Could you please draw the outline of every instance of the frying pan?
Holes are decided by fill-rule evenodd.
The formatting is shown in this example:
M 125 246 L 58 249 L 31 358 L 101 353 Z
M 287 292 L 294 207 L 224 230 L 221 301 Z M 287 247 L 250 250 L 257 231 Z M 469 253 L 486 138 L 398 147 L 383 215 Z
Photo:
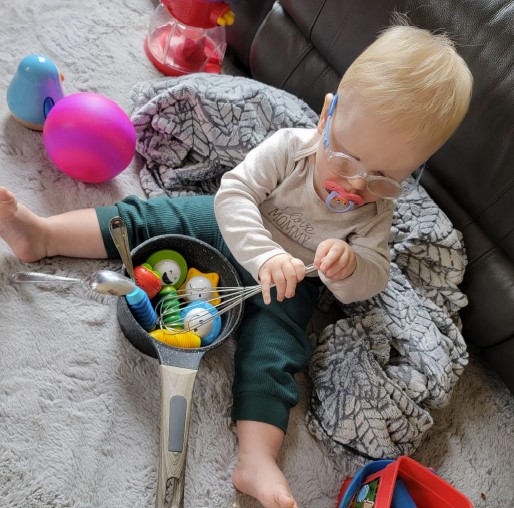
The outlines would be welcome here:
M 199 364 L 204 354 L 222 344 L 234 333 L 242 317 L 243 304 L 230 310 L 223 315 L 221 332 L 214 342 L 207 346 L 194 349 L 177 348 L 160 342 L 144 331 L 134 318 L 124 298 L 119 298 L 117 308 L 117 314 L 121 329 L 130 342 L 143 353 L 160 360 L 161 406 L 160 439 L 160 453 L 156 508 L 164 508 L 167 483 L 170 478 L 174 479 L 171 508 L 181 508 L 183 503 L 185 468 L 192 393 Z M 217 250 L 203 241 L 183 235 L 170 235 L 158 236 L 148 240 L 133 249 L 131 253 L 134 266 L 144 263 L 148 256 L 161 249 L 172 249 L 183 255 L 189 266 L 204 272 L 214 272 L 219 273 L 219 286 L 242 286 L 238 274 L 228 260 Z

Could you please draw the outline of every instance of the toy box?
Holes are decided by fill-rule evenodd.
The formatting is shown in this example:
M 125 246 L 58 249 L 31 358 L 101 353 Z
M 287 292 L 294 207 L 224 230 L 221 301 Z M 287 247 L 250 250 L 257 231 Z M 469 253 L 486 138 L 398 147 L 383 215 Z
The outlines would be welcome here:
M 462 494 L 445 481 L 432 470 L 423 466 L 408 456 L 402 456 L 395 460 L 378 460 L 368 464 L 359 470 L 355 477 L 347 479 L 342 486 L 336 508 L 473 508 L 471 502 Z

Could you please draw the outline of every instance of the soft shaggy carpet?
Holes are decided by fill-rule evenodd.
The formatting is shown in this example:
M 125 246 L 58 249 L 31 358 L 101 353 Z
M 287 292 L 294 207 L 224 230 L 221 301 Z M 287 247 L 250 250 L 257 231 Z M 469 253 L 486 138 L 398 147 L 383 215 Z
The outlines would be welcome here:
M 27 265 L 17 260 L 4 243 L 0 244 L 0 508 L 34 508 L 79 507 L 90 508 L 153 507 L 155 502 L 159 429 L 159 377 L 157 361 L 142 355 L 123 337 L 115 316 L 115 298 L 95 295 L 79 285 L 59 288 L 44 286 L 14 286 L 9 275 L 18 270 L 31 270 L 83 278 L 99 268 L 118 269 L 118 262 L 55 258 Z M 66 92 L 91 91 L 106 94 L 130 113 L 130 93 L 134 83 L 161 77 L 144 55 L 143 41 L 155 3 L 149 0 L 87 0 L 80 2 L 50 0 L 2 2 L 0 39 L 2 43 L 0 87 L 4 94 L 21 57 L 36 52 L 52 57 L 65 77 Z M 413 458 L 436 469 L 440 475 L 466 494 L 477 508 L 514 507 L 512 484 L 514 447 L 514 398 L 472 350 L 470 360 L 447 408 L 432 411 L 434 423 Z M 237 441 L 229 418 L 233 341 L 205 355 L 195 383 L 185 489 L 185 508 L 229 508 L 235 500 L 243 508 L 258 508 L 255 502 L 235 492 L 230 477 L 237 458 Z M 144 196 L 139 181 L 140 161 L 136 159 L 122 174 L 106 184 L 90 185 L 69 179 L 47 160 L 40 133 L 28 130 L 12 119 L 4 100 L 0 102 L 0 183 L 14 190 L 20 199 L 43 216 L 83 207 L 108 204 L 130 193 Z M 301 376 L 302 400 L 294 410 L 280 462 L 302 508 L 332 508 L 344 476 L 354 473 L 361 463 L 351 455 L 332 456 L 306 429 L 305 416 L 310 388 L 308 379 Z

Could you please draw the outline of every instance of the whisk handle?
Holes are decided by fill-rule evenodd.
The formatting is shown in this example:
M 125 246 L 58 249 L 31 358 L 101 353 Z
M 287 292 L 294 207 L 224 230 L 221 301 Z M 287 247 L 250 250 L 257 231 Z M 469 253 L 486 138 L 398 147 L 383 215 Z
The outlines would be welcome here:
M 314 264 L 308 264 L 310 265 L 306 265 L 306 274 L 309 274 L 313 272 L 318 271 L 313 265 Z
M 318 269 L 315 268 L 313 264 L 310 264 L 305 266 L 306 270 L 306 274 L 309 274 L 317 271 Z M 273 282 L 270 287 L 272 288 L 276 286 Z M 245 296 L 245 300 L 247 298 L 246 294 Z M 254 286 L 256 288 L 260 286 Z M 254 296 L 252 295 L 254 294 L 250 295 L 248 296 Z

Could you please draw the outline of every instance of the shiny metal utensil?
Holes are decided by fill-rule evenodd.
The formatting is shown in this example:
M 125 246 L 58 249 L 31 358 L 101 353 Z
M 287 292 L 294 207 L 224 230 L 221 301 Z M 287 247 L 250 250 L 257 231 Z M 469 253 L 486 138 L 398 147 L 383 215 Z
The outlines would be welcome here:
M 84 284 L 97 293 L 115 296 L 121 296 L 126 295 L 134 291 L 137 288 L 134 282 L 120 273 L 108 270 L 98 270 L 84 279 L 67 277 L 35 272 L 19 272 L 15 273 L 11 276 L 11 280 L 16 283 L 48 283 L 59 284 L 80 283 Z
M 135 277 L 130 248 L 128 241 L 128 237 L 126 225 L 121 217 L 115 217 L 110 220 L 109 228 L 111 236 L 119 253 L 126 270 L 132 280 L 135 280 Z

